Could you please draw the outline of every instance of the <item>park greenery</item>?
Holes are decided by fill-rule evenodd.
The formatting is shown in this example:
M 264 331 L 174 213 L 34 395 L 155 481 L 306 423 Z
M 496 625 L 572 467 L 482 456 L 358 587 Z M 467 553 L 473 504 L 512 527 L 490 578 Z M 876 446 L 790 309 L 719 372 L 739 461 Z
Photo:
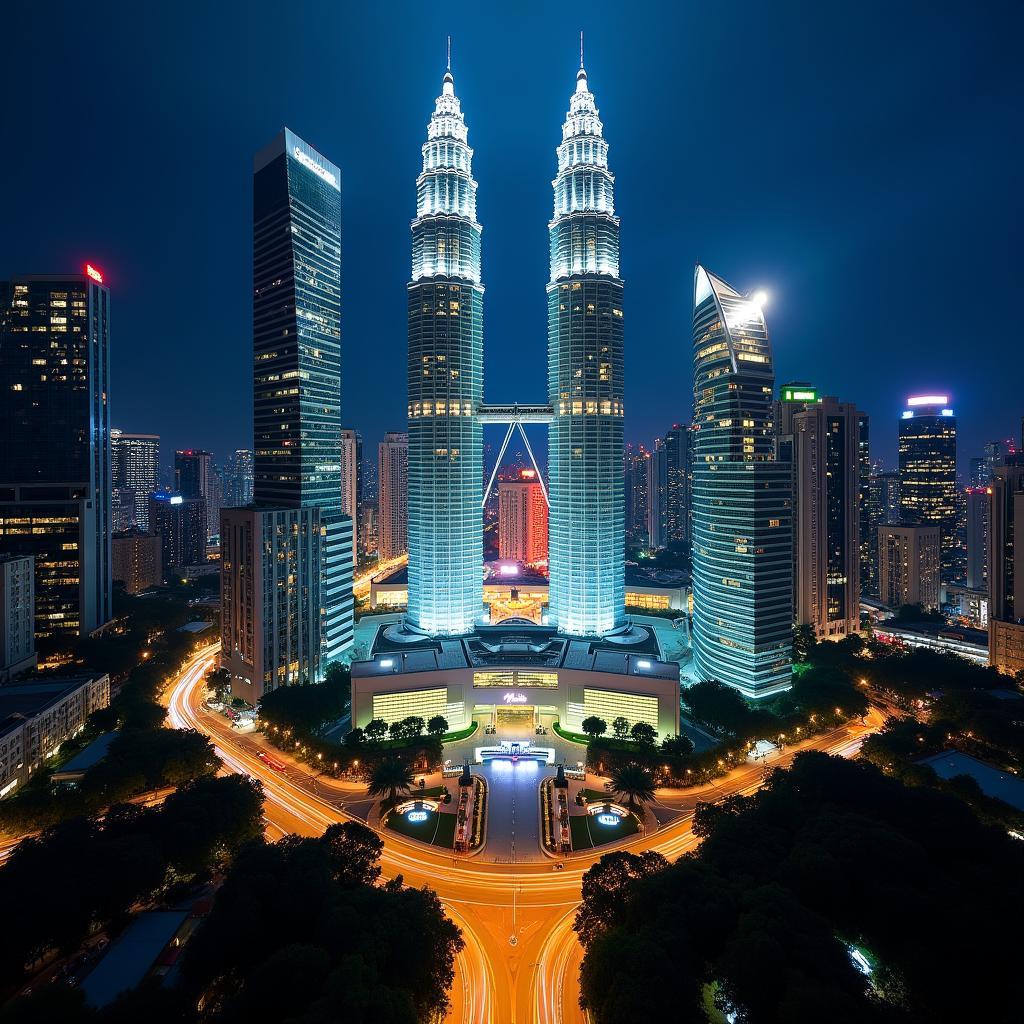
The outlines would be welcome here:
M 381 840 L 365 825 L 349 822 L 332 826 L 318 839 L 288 836 L 273 844 L 255 838 L 238 851 L 215 898 L 212 910 L 185 947 L 177 984 L 147 984 L 121 995 L 111 1006 L 98 1011 L 85 1007 L 80 990 L 51 984 L 12 1004 L 0 1018 L 6 1024 L 40 1024 L 58 1019 L 64 1024 L 117 1024 L 145 1020 L 153 1024 L 232 1024 L 243 1021 L 287 1021 L 291 1024 L 326 1024 L 332 1020 L 355 1024 L 427 1024 L 445 1016 L 455 957 L 464 945 L 458 929 L 446 918 L 434 892 L 407 888 L 400 879 L 379 884 Z
M 1017 967 L 1017 933 L 1024 906 L 1024 845 L 979 820 L 962 801 L 929 789 L 908 787 L 869 764 L 807 751 L 797 756 L 791 769 L 774 771 L 758 794 L 698 806 L 693 828 L 704 839 L 697 851 L 670 865 L 657 854 L 610 853 L 586 873 L 576 928 L 586 950 L 581 973 L 582 1000 L 595 1024 L 631 1024 L 637 1020 L 699 1022 L 734 1019 L 742 1024 L 809 1024 L 827 1019 L 838 1024 L 941 1024 L 971 1020 L 1007 1022 L 1019 1019 L 1024 979 Z M 863 974 L 850 957 L 856 948 L 871 971 Z
M 74 817 L 20 843 L 0 871 L 0 902 L 18 925 L 0 933 L 0 984 L 15 985 L 31 965 L 49 953 L 72 953 L 94 930 L 120 927 L 137 904 L 152 903 L 173 892 L 182 881 L 204 876 L 247 842 L 262 834 L 262 793 L 259 784 L 243 776 L 204 778 L 185 783 L 156 809 L 124 804 L 113 806 L 103 818 Z

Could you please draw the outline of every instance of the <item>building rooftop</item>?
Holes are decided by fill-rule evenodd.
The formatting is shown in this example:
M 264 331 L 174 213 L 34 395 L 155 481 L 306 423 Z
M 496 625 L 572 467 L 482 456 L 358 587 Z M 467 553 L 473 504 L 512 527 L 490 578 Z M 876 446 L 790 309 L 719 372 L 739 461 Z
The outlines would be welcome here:
M 86 976 L 81 985 L 87 1004 L 96 1007 L 103 1007 L 113 1002 L 120 993 L 141 983 L 189 916 L 185 910 L 141 912 L 111 946 L 95 968 Z
M 54 782 L 81 776 L 89 769 L 106 757 L 111 745 L 120 735 L 117 729 L 109 732 L 102 734 L 81 750 L 58 770 L 53 777 Z
M 550 669 L 562 668 L 621 674 L 642 674 L 660 678 L 678 678 L 678 664 L 661 660 L 661 650 L 655 630 L 647 625 L 635 624 L 615 634 L 597 639 L 561 636 L 554 627 L 538 625 L 530 621 L 509 619 L 495 626 L 480 626 L 472 635 L 455 638 L 432 638 L 405 632 L 400 622 L 384 622 L 378 628 L 370 648 L 370 660 L 353 662 L 352 674 L 361 677 L 450 669 L 508 667 Z
M 178 628 L 178 632 L 183 632 L 195 634 L 201 633 L 212 626 L 212 622 L 204 620 L 196 620 L 185 624 Z
M 942 779 L 950 779 L 960 775 L 967 775 L 975 780 L 985 795 L 999 800 L 1019 810 L 1024 811 L 1024 779 L 1003 771 L 959 751 L 948 750 L 924 759 L 920 763 L 930 766 Z
M 68 693 L 78 689 L 87 683 L 102 677 L 102 673 L 71 676 L 48 677 L 36 680 L 22 681 L 12 685 L 0 686 L 0 732 L 4 732 L 13 720 L 33 718 L 64 698 Z

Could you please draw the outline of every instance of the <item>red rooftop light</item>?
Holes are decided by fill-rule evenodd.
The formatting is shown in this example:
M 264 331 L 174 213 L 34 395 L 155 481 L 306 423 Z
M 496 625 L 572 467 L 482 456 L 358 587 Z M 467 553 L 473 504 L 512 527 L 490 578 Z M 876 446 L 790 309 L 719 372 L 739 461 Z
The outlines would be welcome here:
M 103 276 L 101 272 L 90 263 L 86 263 L 85 270 L 86 275 L 98 283 L 103 284 Z

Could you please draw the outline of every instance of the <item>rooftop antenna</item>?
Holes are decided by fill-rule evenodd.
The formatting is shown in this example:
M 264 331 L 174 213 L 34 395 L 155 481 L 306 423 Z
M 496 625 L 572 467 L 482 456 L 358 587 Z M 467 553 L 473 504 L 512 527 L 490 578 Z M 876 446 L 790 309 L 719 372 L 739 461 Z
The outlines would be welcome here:
M 452 36 L 448 35 L 447 40 L 447 71 L 450 72 L 451 70 L 451 37 Z
M 580 64 L 581 70 L 584 66 L 584 33 L 582 29 L 580 32 Z

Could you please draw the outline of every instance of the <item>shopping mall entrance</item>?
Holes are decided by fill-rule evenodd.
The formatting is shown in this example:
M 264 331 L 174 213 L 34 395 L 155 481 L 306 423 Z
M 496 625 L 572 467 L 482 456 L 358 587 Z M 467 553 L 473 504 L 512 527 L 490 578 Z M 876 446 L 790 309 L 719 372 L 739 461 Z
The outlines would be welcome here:
M 498 735 L 517 733 L 528 735 L 534 732 L 537 719 L 535 706 L 529 705 L 519 705 L 517 706 L 497 706 L 495 710 L 495 719 Z

